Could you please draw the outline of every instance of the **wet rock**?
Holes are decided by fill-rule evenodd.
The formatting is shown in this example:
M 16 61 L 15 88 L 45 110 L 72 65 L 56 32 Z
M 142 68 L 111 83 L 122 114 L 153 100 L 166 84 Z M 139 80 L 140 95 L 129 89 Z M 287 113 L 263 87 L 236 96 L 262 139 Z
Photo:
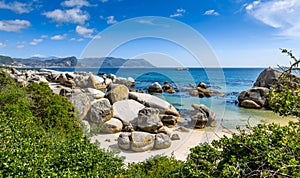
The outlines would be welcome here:
M 160 119 L 159 114 L 159 110 L 154 108 L 145 108 L 141 110 L 140 110 L 138 114 L 137 125 L 138 128 L 144 131 L 146 131 L 152 133 L 157 133 L 157 131 L 161 126 L 162 128 L 163 124 Z
M 190 90 L 189 93 L 191 96 L 199 96 L 199 94 L 198 90 Z M 204 96 L 204 95 L 203 94 L 203 96 Z
M 207 97 L 211 97 L 213 95 L 213 91 L 211 90 L 206 89 L 199 87 L 197 87 L 197 89 L 199 93 L 199 97 L 203 96 L 203 95 Z
M 171 93 L 175 93 L 175 91 L 170 83 L 166 81 L 165 83 L 164 81 L 164 84 L 162 88 L 164 92 Z
M 147 90 L 149 91 L 147 92 L 151 92 L 162 93 L 163 90 L 161 85 L 157 82 L 155 82 L 149 86 Z
M 263 108 L 261 106 L 254 101 L 252 100 L 243 100 L 240 104 L 241 107 L 253 109 L 258 109 Z
M 155 136 L 155 141 L 154 148 L 157 149 L 165 149 L 170 147 L 171 145 L 171 140 L 169 136 L 165 134 L 161 133 L 157 134 Z
M 196 86 L 204 89 L 207 89 L 207 85 L 205 83 L 201 82 L 198 82 L 200 83 Z

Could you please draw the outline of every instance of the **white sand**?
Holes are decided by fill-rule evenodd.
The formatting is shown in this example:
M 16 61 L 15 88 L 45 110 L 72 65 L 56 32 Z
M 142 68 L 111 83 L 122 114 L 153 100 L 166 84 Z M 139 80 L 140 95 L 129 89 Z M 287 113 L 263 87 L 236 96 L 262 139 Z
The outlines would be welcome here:
M 210 129 L 204 129 L 202 130 L 190 130 L 190 132 L 173 131 L 172 134 L 176 133 L 180 136 L 180 140 L 172 141 L 171 146 L 167 149 L 156 150 L 156 149 L 150 151 L 144 152 L 136 152 L 121 150 L 118 147 L 117 143 L 117 139 L 120 133 L 114 134 L 101 134 L 93 136 L 91 139 L 92 142 L 99 141 L 100 143 L 100 148 L 107 150 L 113 150 L 120 151 L 119 156 L 125 156 L 125 163 L 138 162 L 146 160 L 146 159 L 156 155 L 165 155 L 169 156 L 174 155 L 176 159 L 182 160 L 186 160 L 189 153 L 190 148 L 194 147 L 201 143 L 210 142 L 215 139 L 218 139 L 225 135 L 230 137 L 230 130 L 229 132 L 225 130 L 219 131 L 213 131 Z

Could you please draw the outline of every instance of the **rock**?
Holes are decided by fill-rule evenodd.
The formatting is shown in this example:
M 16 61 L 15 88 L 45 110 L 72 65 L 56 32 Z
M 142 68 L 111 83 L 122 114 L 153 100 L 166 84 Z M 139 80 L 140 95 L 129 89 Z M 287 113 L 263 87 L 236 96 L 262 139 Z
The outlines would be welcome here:
M 149 91 L 147 92 L 151 92 L 162 93 L 163 90 L 161 85 L 157 82 L 153 82 L 155 83 L 151 84 L 147 90 Z
M 114 117 L 118 118 L 119 119 L 124 123 L 129 123 L 133 121 L 134 119 L 138 117 L 138 114 L 141 109 L 145 108 L 145 106 L 134 100 L 120 100 L 122 101 L 118 101 L 113 104 Z
M 99 99 L 104 98 L 105 94 L 105 93 L 99 90 L 92 88 L 88 88 L 85 90 L 87 94 L 88 93 L 93 99 Z
M 68 97 L 72 96 L 72 89 L 68 88 L 62 88 L 60 91 L 59 95 L 65 96 Z
M 162 127 L 158 129 L 158 133 L 163 133 L 169 136 L 171 136 L 171 134 L 172 130 L 169 128 L 165 126 Z
M 146 131 L 152 133 L 157 133 L 157 131 L 161 126 L 162 128 L 163 124 L 160 119 L 159 114 L 159 110 L 154 108 L 145 108 L 141 110 L 140 110 L 138 114 L 137 125 L 138 128 L 144 131 Z
M 161 133 L 157 134 L 155 136 L 155 141 L 154 148 L 157 149 L 165 149 L 170 147 L 171 145 L 171 140 L 169 136 L 165 134 Z
M 175 133 L 176 134 L 172 134 L 171 139 L 172 141 L 176 140 L 180 140 L 180 139 L 179 135 Z
M 199 94 L 198 90 L 190 90 L 189 93 L 191 96 L 199 96 Z
M 200 83 L 196 86 L 204 89 L 207 89 L 207 85 L 205 83 L 201 82 L 198 82 Z
M 98 125 L 111 119 L 113 115 L 113 110 L 108 99 L 104 98 L 98 100 L 96 100 L 91 103 L 91 108 L 87 116 L 88 116 L 88 118 L 91 122 L 94 125 L 98 126 Z
M 87 75 L 80 74 L 76 75 L 74 79 L 75 85 L 76 87 L 83 88 L 90 88 L 94 87 L 91 82 L 90 79 L 91 78 Z
M 165 83 L 164 81 L 164 84 L 162 88 L 164 92 L 171 93 L 175 93 L 175 91 L 170 83 L 166 81 Z
M 267 99 L 267 95 L 269 91 L 269 89 L 264 87 L 255 87 L 245 91 L 241 92 L 239 96 L 238 95 L 239 106 L 247 108 L 257 108 L 268 107 Z M 247 102 L 242 103 L 245 100 L 250 100 L 254 102 L 245 101 Z M 252 103 L 255 102 L 256 104 Z M 242 104 L 243 103 L 243 106 Z
M 73 90 L 73 93 L 70 99 L 73 104 L 77 109 L 77 111 L 81 119 L 84 119 L 86 116 L 91 106 L 90 102 L 91 102 L 88 95 L 80 90 L 81 89 L 77 89 Z
M 90 82 L 91 82 L 93 87 L 96 89 L 100 90 L 102 89 L 106 89 L 107 85 L 104 83 L 104 79 L 103 78 L 93 74 L 90 74 L 89 77 Z
M 105 78 L 104 82 L 108 87 L 111 83 L 112 85 L 112 80 L 109 78 Z
M 200 93 L 202 97 L 203 95 L 207 97 L 211 97 L 213 95 L 213 91 L 211 90 L 206 89 L 199 87 L 197 87 L 197 89 L 199 93 L 199 97 L 200 97 Z
M 113 81 L 114 84 L 117 84 L 124 85 L 129 88 L 131 88 L 135 86 L 135 81 L 134 79 L 130 77 L 126 79 L 127 78 L 117 77 L 119 78 L 114 78 Z
M 172 115 L 160 115 L 161 120 L 164 125 L 169 126 L 175 126 L 177 123 L 177 117 Z
M 212 112 L 209 108 L 202 104 L 192 104 L 192 106 L 194 109 L 194 111 L 191 111 L 191 117 L 192 123 L 190 124 L 194 125 L 195 128 L 204 128 L 206 125 L 213 126 L 211 127 L 216 126 L 216 117 L 215 113 Z
M 179 112 L 176 109 L 176 108 L 166 101 L 159 98 L 155 96 L 149 94 L 133 92 L 130 92 L 129 94 L 129 98 L 135 100 L 140 103 L 147 107 L 155 108 L 159 109 L 160 113 L 161 114 L 165 114 L 169 115 L 180 116 Z
M 270 89 L 278 80 L 278 76 L 279 77 L 281 73 L 278 71 L 270 67 L 269 67 L 265 69 L 263 69 L 265 70 L 261 72 L 255 82 L 253 86 L 254 87 L 265 87 Z
M 117 140 L 119 148 L 126 150 L 129 150 L 131 147 L 131 140 L 130 142 L 131 133 L 121 133 L 118 138 Z
M 224 97 L 225 97 L 225 93 L 220 92 L 216 91 L 213 91 L 213 96 Z
M 241 107 L 253 109 L 258 109 L 263 108 L 261 106 L 254 101 L 250 100 L 243 100 L 240 104 Z
M 118 119 L 114 118 L 111 118 L 111 119 L 104 123 L 101 129 L 102 132 L 107 133 L 117 133 L 121 131 L 123 127 L 123 126 L 122 122 Z
M 129 96 L 129 91 L 127 87 L 125 85 L 111 84 L 108 89 L 106 95 L 106 99 L 107 97 L 112 104 L 118 101 L 125 100 L 127 100 Z
M 131 135 L 132 142 L 131 145 L 131 150 L 137 152 L 144 152 L 153 149 L 154 145 L 154 136 L 148 133 L 142 132 L 133 132 Z
M 188 128 L 181 126 L 176 129 L 175 130 L 175 131 L 186 132 L 190 132 L 190 130 Z

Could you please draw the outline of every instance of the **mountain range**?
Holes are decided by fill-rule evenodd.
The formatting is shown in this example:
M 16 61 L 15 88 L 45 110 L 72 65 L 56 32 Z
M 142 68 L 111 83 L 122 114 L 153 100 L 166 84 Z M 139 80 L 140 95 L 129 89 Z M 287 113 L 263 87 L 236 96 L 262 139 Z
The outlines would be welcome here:
M 5 66 L 10 66 L 26 68 L 44 68 L 67 67 L 84 67 L 119 68 L 149 68 L 156 67 L 147 61 L 143 59 L 127 59 L 111 57 L 91 58 L 78 59 L 74 56 L 61 58 L 53 56 L 49 57 L 42 57 L 20 58 L 12 58 L 8 56 L 6 56 L 0 55 L 0 65 Z

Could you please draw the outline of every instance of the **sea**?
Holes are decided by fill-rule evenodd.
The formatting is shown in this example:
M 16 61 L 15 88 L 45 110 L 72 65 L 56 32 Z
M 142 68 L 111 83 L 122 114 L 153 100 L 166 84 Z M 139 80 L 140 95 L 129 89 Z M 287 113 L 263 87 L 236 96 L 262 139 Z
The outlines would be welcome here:
M 61 71 L 73 71 L 78 72 L 82 71 L 87 72 L 92 72 L 100 75 L 104 73 L 109 74 L 115 74 L 116 76 L 126 78 L 131 77 L 135 79 L 136 84 L 134 89 L 146 92 L 146 88 L 154 82 L 159 82 L 163 87 L 163 83 L 167 81 L 171 83 L 173 87 L 178 91 L 173 94 L 167 93 L 156 93 L 155 95 L 169 102 L 181 112 L 183 117 L 188 121 L 189 119 L 188 112 L 194 108 L 190 107 L 193 103 L 200 104 L 204 104 L 216 113 L 218 126 L 213 129 L 234 129 L 237 127 L 253 126 L 262 123 L 270 123 L 287 124 L 289 120 L 295 119 L 291 117 L 287 118 L 282 117 L 268 110 L 245 109 L 237 106 L 237 98 L 239 93 L 252 87 L 258 76 L 265 68 L 75 68 L 52 68 L 50 69 Z M 200 82 L 207 83 L 208 89 L 226 94 L 224 97 L 217 96 L 200 98 L 192 96 L 186 91 L 191 89 L 191 86 L 195 86 Z

